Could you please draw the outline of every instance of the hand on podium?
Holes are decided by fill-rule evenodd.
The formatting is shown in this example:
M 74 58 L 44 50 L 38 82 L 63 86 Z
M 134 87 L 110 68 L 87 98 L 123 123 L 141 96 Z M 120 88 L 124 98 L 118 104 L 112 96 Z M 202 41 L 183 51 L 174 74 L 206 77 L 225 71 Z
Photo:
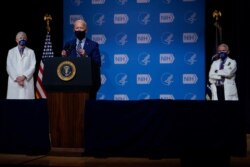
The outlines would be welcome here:
M 66 50 L 62 50 L 61 54 L 63 56 L 61 57 L 66 57 L 67 55 L 67 51 Z

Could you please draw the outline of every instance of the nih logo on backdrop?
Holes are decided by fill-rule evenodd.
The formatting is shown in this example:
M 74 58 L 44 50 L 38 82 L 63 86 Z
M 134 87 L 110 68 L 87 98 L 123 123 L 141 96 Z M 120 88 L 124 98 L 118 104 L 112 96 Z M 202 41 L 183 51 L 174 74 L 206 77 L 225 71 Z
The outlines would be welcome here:
M 126 94 L 114 94 L 114 100 L 129 100 L 128 95 Z
M 106 76 L 103 74 L 101 74 L 101 84 L 104 85 L 105 84 L 107 79 L 106 80 Z
M 150 0 L 138 0 L 135 2 L 140 3 L 150 3 Z
M 137 43 L 140 44 L 147 44 L 151 43 L 151 39 L 152 39 L 150 34 L 137 34 Z
M 175 99 L 173 95 L 171 94 L 160 94 L 160 98 L 159 96 L 160 99 L 169 100 L 174 100 Z
M 152 79 L 151 78 L 150 74 L 137 74 L 137 84 L 150 84 Z
M 196 74 L 183 74 L 183 84 L 196 84 L 196 83 L 198 80 L 198 78 Z
M 91 3 L 94 4 L 104 4 L 105 2 L 105 0 L 91 0 Z
M 98 43 L 99 44 L 105 44 L 106 40 L 106 38 L 104 34 L 93 34 L 92 36 L 92 40 Z
M 128 54 L 115 54 L 114 57 L 114 64 L 127 64 L 129 60 L 128 56 L 126 55 Z
M 183 43 L 196 43 L 198 39 L 198 35 L 195 33 L 183 33 Z
M 173 13 L 160 13 L 160 23 L 172 23 L 173 22 L 175 18 Z
M 128 22 L 129 18 L 127 14 L 114 14 L 114 24 L 127 24 Z
M 173 63 L 175 59 L 174 55 L 170 53 L 162 53 L 164 54 L 160 54 L 160 64 L 173 64 Z

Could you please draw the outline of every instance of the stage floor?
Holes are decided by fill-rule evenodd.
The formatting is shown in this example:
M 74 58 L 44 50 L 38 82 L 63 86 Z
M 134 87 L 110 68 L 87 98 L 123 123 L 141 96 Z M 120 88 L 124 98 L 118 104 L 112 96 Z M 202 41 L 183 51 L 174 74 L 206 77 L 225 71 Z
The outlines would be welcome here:
M 165 159 L 155 160 L 144 158 L 128 158 L 116 157 L 102 158 L 88 157 L 56 156 L 47 155 L 31 156 L 27 155 L 9 154 L 0 154 L 0 166 L 35 166 L 44 167 L 48 166 L 55 167 L 79 167 L 77 166 L 86 167 L 180 167 L 180 159 Z M 248 143 L 247 156 L 245 157 L 231 157 L 231 167 L 250 167 L 250 133 L 247 136 L 247 145 Z

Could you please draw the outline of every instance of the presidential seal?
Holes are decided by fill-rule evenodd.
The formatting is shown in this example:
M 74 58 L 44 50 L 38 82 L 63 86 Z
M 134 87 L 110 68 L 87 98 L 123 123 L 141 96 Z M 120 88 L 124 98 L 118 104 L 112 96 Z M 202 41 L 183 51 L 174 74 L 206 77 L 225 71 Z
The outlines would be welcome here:
M 74 78 L 74 77 L 76 73 L 76 68 L 74 64 L 70 61 L 64 61 L 60 63 L 57 68 L 57 74 L 60 79 L 64 81 L 68 81 Z

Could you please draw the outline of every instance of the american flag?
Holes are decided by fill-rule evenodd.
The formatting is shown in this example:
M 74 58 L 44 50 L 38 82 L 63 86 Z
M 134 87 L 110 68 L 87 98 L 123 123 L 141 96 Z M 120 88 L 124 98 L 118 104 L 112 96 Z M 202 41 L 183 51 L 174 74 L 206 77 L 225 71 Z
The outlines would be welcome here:
M 43 85 L 42 86 L 42 81 L 44 68 L 44 64 L 43 62 L 45 58 L 50 58 L 54 57 L 54 53 L 52 48 L 51 37 L 49 31 L 48 31 L 46 35 L 44 47 L 42 57 L 41 59 L 39 68 L 38 73 L 36 84 L 36 98 L 39 99 L 46 99 L 47 97 L 45 89 Z

